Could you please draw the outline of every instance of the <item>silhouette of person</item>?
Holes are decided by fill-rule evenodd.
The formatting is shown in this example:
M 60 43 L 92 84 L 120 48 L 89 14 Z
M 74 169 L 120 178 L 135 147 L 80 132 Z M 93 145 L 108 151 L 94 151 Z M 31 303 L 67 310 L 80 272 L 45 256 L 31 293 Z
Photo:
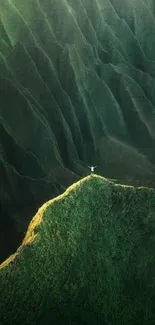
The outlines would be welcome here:
M 91 170 L 92 174 L 94 171 L 94 169 L 98 166 L 88 166 Z

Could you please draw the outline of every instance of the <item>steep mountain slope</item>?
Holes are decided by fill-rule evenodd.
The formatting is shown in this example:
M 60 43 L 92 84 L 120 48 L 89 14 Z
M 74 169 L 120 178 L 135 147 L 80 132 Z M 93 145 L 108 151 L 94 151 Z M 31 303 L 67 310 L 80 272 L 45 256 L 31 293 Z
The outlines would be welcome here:
M 154 95 L 155 87 L 155 62 L 154 58 L 155 14 L 153 2 L 148 0 L 133 0 L 129 1 L 113 0 L 74 0 L 0 0 L 0 181 L 0 190 L 1 224 L 14 224 L 17 230 L 15 215 L 21 220 L 20 206 L 27 216 L 22 217 L 24 223 L 29 221 L 37 206 L 42 204 L 51 197 L 57 196 L 77 179 L 88 174 L 87 165 L 92 163 L 98 164 L 98 174 L 115 179 L 122 183 L 155 186 L 155 99 Z M 47 189 L 41 199 L 40 191 L 45 188 Z M 21 234 L 13 231 L 15 239 Z M 0 260 L 7 256 L 7 252 L 2 256 L 0 251 Z M 34 204 L 26 204 L 35 200 Z M 7 233 L 9 227 L 4 227 Z M 35 189 L 32 194 L 31 187 Z
M 155 261 L 154 243 L 155 239 L 155 195 L 154 190 L 143 187 L 137 188 L 115 184 L 100 176 L 91 175 L 77 182 L 70 187 L 61 195 L 45 203 L 38 211 L 30 223 L 25 237 L 22 244 L 14 255 L 0 265 L 0 299 L 1 303 L 0 314 L 0 323 L 5 325 L 14 324 L 38 324 L 51 324 L 56 325 L 60 324 L 97 325 L 123 325 L 134 324 L 153 325 L 155 317 L 154 273 Z

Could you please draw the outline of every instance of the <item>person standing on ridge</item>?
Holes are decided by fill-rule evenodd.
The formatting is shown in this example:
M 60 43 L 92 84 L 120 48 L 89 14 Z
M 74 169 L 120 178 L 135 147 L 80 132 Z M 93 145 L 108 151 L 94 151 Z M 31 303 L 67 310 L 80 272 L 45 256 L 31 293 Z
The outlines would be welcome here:
M 88 166 L 91 170 L 92 173 L 94 173 L 94 169 L 98 166 Z

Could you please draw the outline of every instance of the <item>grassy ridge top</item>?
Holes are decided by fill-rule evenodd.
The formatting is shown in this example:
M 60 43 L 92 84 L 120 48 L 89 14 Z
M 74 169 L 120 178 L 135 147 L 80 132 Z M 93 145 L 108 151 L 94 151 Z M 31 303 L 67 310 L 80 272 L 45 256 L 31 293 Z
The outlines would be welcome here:
M 60 324 L 125 324 L 154 324 L 154 273 L 155 259 L 154 248 L 155 232 L 154 228 L 155 220 L 155 198 L 154 191 L 143 187 L 139 188 L 116 185 L 104 178 L 96 175 L 90 175 L 71 186 L 61 196 L 49 201 L 40 208 L 32 220 L 22 244 L 14 255 L 1 264 L 0 277 L 1 298 L 0 320 L 1 324 Z

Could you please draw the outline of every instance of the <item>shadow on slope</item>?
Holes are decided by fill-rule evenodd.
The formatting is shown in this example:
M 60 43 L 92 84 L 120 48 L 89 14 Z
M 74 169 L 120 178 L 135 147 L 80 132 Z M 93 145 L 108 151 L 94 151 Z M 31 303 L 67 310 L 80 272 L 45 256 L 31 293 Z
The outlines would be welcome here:
M 56 325 L 61 324 L 72 325 L 76 324 L 121 325 L 134 324 L 153 325 L 155 317 L 154 273 L 155 261 L 154 247 L 155 237 L 155 199 L 154 190 L 142 187 L 138 188 L 127 186 L 117 185 L 100 176 L 90 175 L 71 186 L 60 196 L 45 203 L 38 211 L 30 223 L 25 237 L 22 244 L 14 254 L 0 265 L 0 278 L 1 296 L 0 323 L 7 325 L 11 323 L 24 325 L 31 324 L 52 324 Z

